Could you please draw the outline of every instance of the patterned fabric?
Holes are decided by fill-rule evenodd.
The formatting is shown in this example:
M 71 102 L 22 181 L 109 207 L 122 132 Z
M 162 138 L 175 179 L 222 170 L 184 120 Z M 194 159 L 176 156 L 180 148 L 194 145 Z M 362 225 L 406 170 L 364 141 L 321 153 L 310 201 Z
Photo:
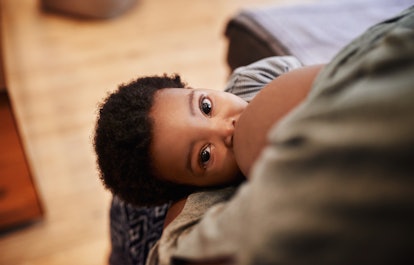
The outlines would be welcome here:
M 115 196 L 112 201 L 110 212 L 110 224 L 111 242 L 110 265 L 141 265 L 145 264 L 149 251 L 161 237 L 165 218 L 169 205 L 167 204 L 155 207 L 135 207 L 124 202 Z M 249 102 L 253 98 L 256 93 L 268 83 L 281 74 L 301 66 L 301 64 L 295 57 L 269 57 L 247 66 L 236 69 L 231 76 L 225 89 L 226 91 L 237 95 Z
M 111 242 L 112 248 L 110 256 L 110 265 L 141 265 L 145 264 L 147 254 L 160 237 L 162 233 L 165 217 L 170 204 L 166 204 L 155 207 L 135 207 L 122 201 L 118 197 L 114 196 L 112 202 L 110 212 L 110 218 Z

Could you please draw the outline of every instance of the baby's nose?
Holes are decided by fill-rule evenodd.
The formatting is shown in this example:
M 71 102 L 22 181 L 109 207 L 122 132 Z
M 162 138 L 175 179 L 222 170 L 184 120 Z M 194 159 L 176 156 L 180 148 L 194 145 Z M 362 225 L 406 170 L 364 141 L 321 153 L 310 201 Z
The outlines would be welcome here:
M 231 147 L 233 146 L 233 138 L 235 126 L 236 121 L 233 119 L 228 123 L 226 128 L 224 141 L 226 146 L 230 148 Z

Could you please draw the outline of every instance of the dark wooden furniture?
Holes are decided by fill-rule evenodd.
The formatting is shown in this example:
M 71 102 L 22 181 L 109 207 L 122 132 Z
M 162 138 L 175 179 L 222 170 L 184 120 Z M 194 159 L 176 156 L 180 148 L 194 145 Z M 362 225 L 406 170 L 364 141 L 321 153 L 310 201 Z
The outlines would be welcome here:
M 0 30 L 0 231 L 1 231 L 39 219 L 43 213 L 38 194 L 36 190 L 19 132 L 13 111 L 13 108 L 7 90 L 7 85 L 4 76 L 3 67 L 1 29 Z
M 30 170 L 15 121 L 7 91 L 4 90 L 0 92 L 0 185 L 0 230 L 2 230 L 34 220 L 39 219 L 42 215 L 42 210 L 40 202 L 31 174 Z

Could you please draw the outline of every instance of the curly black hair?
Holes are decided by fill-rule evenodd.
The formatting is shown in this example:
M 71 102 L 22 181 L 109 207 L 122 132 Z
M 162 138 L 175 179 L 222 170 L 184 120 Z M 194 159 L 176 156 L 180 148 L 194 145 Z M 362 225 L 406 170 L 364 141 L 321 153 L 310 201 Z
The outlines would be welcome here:
M 122 84 L 101 103 L 95 129 L 94 144 L 101 179 L 107 189 L 128 203 L 140 206 L 147 206 L 158 205 L 182 198 L 192 192 L 194 188 L 165 181 L 155 177 L 150 154 L 150 148 L 152 137 L 153 123 L 150 113 L 156 91 L 167 88 L 184 88 L 186 85 L 177 74 L 169 76 L 165 74 L 161 76 L 155 76 L 141 77 L 126 84 Z

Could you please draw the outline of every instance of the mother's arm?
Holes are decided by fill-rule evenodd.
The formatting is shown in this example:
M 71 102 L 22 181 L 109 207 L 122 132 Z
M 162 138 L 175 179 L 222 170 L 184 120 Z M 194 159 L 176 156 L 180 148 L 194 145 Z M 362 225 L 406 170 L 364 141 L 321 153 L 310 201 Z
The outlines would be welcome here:
M 317 65 L 313 66 L 309 66 L 294 70 L 284 74 L 275 79 L 265 87 L 257 95 L 250 103 L 239 119 L 235 131 L 233 143 L 236 160 L 243 174 L 249 178 L 250 169 L 265 145 L 267 133 L 271 127 L 299 104 L 307 95 L 316 77 L 323 65 Z

